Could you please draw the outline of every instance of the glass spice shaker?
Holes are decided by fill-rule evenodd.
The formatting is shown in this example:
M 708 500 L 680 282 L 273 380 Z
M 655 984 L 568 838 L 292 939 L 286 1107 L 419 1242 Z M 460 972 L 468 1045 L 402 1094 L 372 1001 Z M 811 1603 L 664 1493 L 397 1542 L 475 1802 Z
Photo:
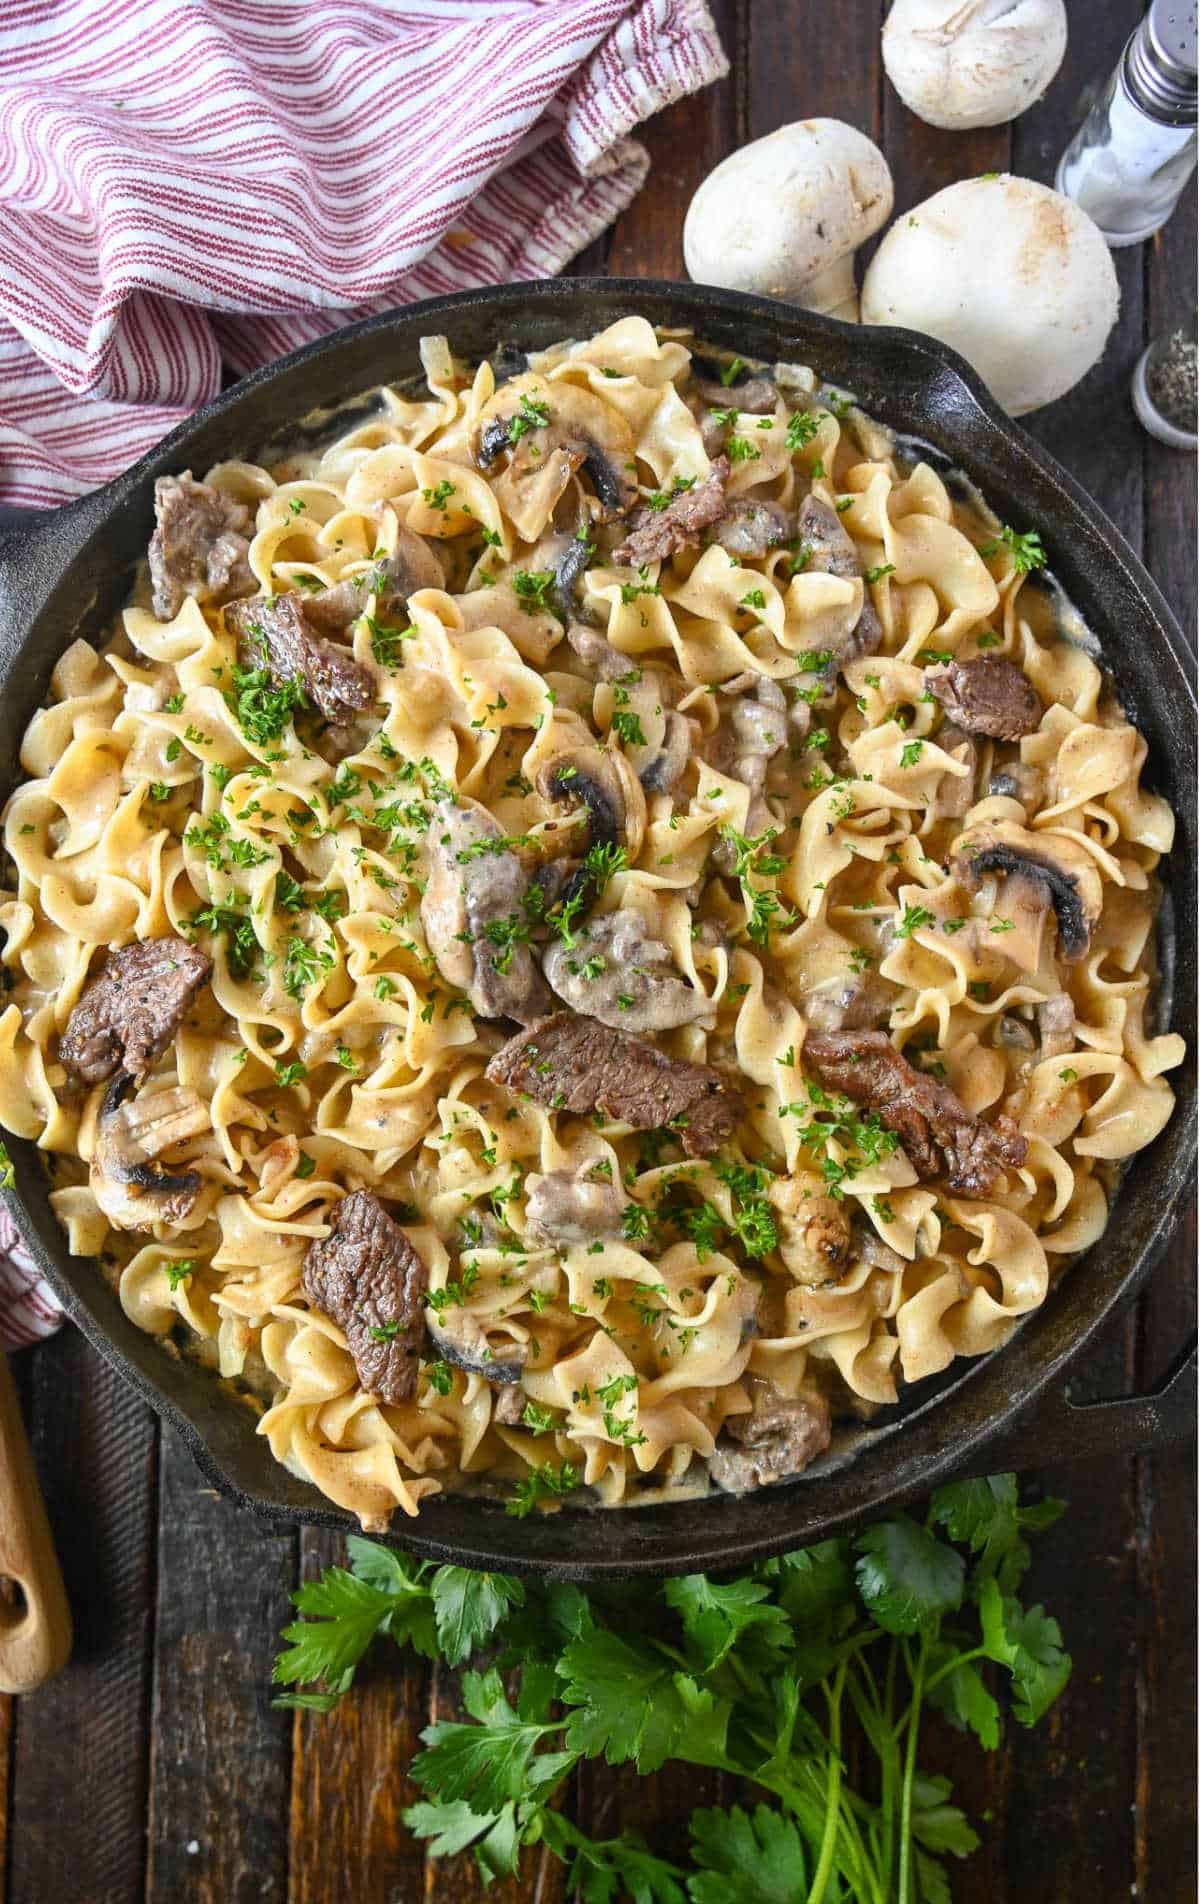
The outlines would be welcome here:
M 1056 176 L 1057 189 L 1073 199 L 1093 219 L 1111 248 L 1142 243 L 1167 221 L 1197 162 L 1197 0 L 1155 0 L 1128 42 L 1118 66 L 1061 159 Z

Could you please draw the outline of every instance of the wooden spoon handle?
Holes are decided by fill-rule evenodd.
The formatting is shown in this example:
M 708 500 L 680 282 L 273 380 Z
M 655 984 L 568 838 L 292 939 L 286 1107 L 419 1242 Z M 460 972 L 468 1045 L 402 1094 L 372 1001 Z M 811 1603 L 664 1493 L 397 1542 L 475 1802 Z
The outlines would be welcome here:
M 15 1386 L 6 1356 L 0 1352 L 0 1578 L 14 1582 L 19 1591 L 14 1605 L 8 1595 L 0 1595 L 0 1693 L 26 1693 L 63 1668 L 70 1654 L 72 1641 L 71 1615 L 28 1440 L 22 1422 Z

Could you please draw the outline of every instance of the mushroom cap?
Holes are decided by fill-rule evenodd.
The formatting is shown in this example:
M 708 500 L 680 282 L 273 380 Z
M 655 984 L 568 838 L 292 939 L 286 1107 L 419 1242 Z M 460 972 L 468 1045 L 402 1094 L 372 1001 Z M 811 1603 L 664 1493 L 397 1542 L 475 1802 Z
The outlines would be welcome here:
M 890 80 L 907 107 L 929 125 L 954 130 L 998 125 L 1015 119 L 1043 93 L 1059 69 L 1067 44 L 1067 13 L 1062 0 L 960 0 L 895 0 L 882 33 L 883 61 Z
M 943 189 L 890 228 L 866 272 L 862 296 L 863 323 L 899 325 L 927 333 L 959 351 L 984 379 L 995 399 L 1012 415 L 1022 415 L 1064 395 L 1099 359 L 1117 315 L 1120 294 L 1110 251 L 1096 226 L 1073 201 L 1037 182 L 1003 175 L 966 180 Z
M 791 299 L 814 308 L 827 308 L 805 296 L 806 289 L 832 266 L 849 256 L 886 221 L 894 201 L 891 175 L 881 152 L 863 133 L 835 119 L 816 118 L 790 124 L 730 155 L 707 176 L 693 197 L 686 217 L 683 242 L 687 270 L 694 280 Z

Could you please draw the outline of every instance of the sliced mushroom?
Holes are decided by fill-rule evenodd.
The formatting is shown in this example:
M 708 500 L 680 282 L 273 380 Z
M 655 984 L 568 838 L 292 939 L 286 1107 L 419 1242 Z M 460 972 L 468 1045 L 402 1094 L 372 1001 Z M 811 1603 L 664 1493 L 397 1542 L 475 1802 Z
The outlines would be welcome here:
M 961 819 L 969 810 L 974 801 L 975 778 L 978 764 L 977 749 L 970 735 L 950 723 L 943 725 L 937 737 L 937 746 L 970 770 L 964 777 L 945 771 L 940 776 L 933 800 L 933 813 L 939 817 Z
M 1045 800 L 1045 776 L 1041 769 L 1020 761 L 1014 761 L 998 769 L 989 777 L 988 795 L 1007 797 L 1019 801 L 1029 813 L 1035 813 Z
M 1076 1020 L 1073 1000 L 1069 993 L 1064 992 L 1038 1003 L 1036 1015 L 1040 1040 L 1040 1057 L 1042 1061 L 1067 1054 L 1075 1045 Z
M 626 678 L 638 672 L 638 665 L 633 658 L 621 652 L 596 630 L 588 627 L 577 621 L 568 621 L 566 635 L 568 643 L 577 655 L 599 680 L 610 681 Z
M 580 584 L 595 555 L 595 548 L 585 522 L 575 529 L 554 531 L 540 539 L 521 566 L 534 573 L 543 574 L 549 569 L 555 579 L 545 593 L 547 603 L 564 626 L 584 619 L 580 598 Z
M 546 761 L 537 773 L 536 786 L 541 797 L 556 804 L 579 804 L 587 811 L 587 847 L 625 845 L 630 863 L 635 860 L 643 838 L 646 817 L 645 796 L 630 762 L 619 752 L 597 745 L 580 723 L 579 738 Z M 587 867 L 581 867 L 564 897 L 572 898 L 586 890 L 592 881 Z
M 862 578 L 863 570 L 856 546 L 833 508 L 811 493 L 801 506 L 797 521 L 797 534 L 803 547 L 808 550 L 807 569 L 827 573 L 842 579 Z M 882 638 L 882 628 L 868 590 L 864 582 L 863 608 L 858 622 L 850 635 L 836 646 L 825 674 L 825 680 L 831 687 L 838 671 L 858 656 L 876 652 Z
M 712 529 L 712 540 L 729 553 L 741 557 L 760 558 L 791 540 L 797 531 L 796 516 L 783 505 L 771 500 L 750 496 L 739 496 L 731 501 L 725 514 Z
M 851 1250 L 851 1226 L 846 1204 L 816 1190 L 814 1178 L 780 1176 L 771 1183 L 770 1198 L 776 1210 L 780 1255 L 794 1279 L 812 1288 L 840 1277 L 849 1265 Z
M 562 381 L 552 384 L 530 372 L 507 381 L 481 409 L 476 455 L 481 468 L 489 469 L 502 453 L 509 452 L 509 466 L 495 486 L 499 497 L 522 536 L 531 541 L 540 533 L 574 475 L 581 470 L 591 482 L 604 521 L 627 513 L 638 497 L 632 477 L 635 439 L 624 416 L 586 387 Z
M 551 943 L 543 958 L 543 970 L 557 996 L 574 1009 L 615 1028 L 634 1033 L 665 1031 L 693 1022 L 710 1011 L 709 1001 L 686 981 L 674 965 L 668 946 L 650 936 L 642 915 L 633 908 L 621 908 L 594 918 L 572 935 L 572 944 Z
M 433 1307 L 427 1308 L 425 1322 L 427 1336 L 439 1355 L 465 1373 L 482 1377 L 493 1385 L 506 1386 L 520 1383 L 526 1360 L 525 1346 L 511 1341 L 502 1355 L 493 1354 L 487 1336 L 476 1317 L 463 1306 L 447 1306 L 439 1315 Z
M 977 891 L 985 874 L 1005 874 L 1033 887 L 1037 903 L 1053 905 L 1057 919 L 1060 954 L 1071 963 L 1086 955 L 1103 903 L 1102 882 L 1090 853 L 1060 835 L 1034 834 L 1011 822 L 994 822 L 978 827 L 955 843 L 952 864 L 955 875 L 968 891 Z
M 715 358 L 693 351 L 690 362 L 689 392 L 694 392 L 708 404 L 719 408 L 735 406 L 745 414 L 771 415 L 779 398 L 779 393 L 770 371 L 763 367 L 752 369 L 736 357 L 724 366 Z
M 859 975 L 829 980 L 803 993 L 799 1002 L 809 1028 L 818 1032 L 875 1029 L 887 1022 L 897 995 L 896 989 L 871 970 Z
M 656 748 L 633 750 L 632 755 L 640 783 L 646 792 L 670 793 L 685 772 L 694 749 L 695 731 L 692 722 L 686 717 L 673 710 L 666 713 L 663 740 Z M 647 757 L 642 761 L 643 751 Z
M 526 1177 L 525 1228 L 534 1240 L 554 1245 L 578 1245 L 620 1237 L 626 1196 L 618 1184 L 589 1176 L 587 1165 L 582 1171 L 562 1170 Z
M 1012 1014 L 1004 1014 L 999 1019 L 996 1031 L 996 1042 L 1009 1050 L 1031 1052 L 1036 1048 L 1037 1041 L 1031 1028 L 1024 1020 Z
M 407 603 L 408 598 L 423 588 L 444 588 L 446 575 L 439 557 L 424 538 L 402 525 L 397 530 L 396 544 L 391 554 L 362 574 L 305 597 L 304 607 L 307 620 L 323 633 L 342 634 L 366 611 L 374 595 L 376 616 L 386 618 Z
M 708 740 L 703 753 L 722 772 L 748 788 L 751 800 L 744 831 L 752 836 L 774 823 L 763 797 L 769 763 L 788 741 L 788 712 L 786 699 L 778 683 L 767 676 L 750 671 L 729 681 L 718 697 L 720 718 L 717 730 Z M 731 871 L 737 858 L 731 841 L 721 838 L 713 850 L 713 862 L 723 871 Z
M 101 1104 L 90 1171 L 90 1187 L 97 1204 L 114 1228 L 135 1231 L 150 1229 L 155 1223 L 176 1224 L 188 1215 L 198 1197 L 204 1179 L 194 1170 L 169 1171 L 155 1159 L 171 1146 L 210 1128 L 210 1114 L 195 1092 L 181 1088 L 135 1093 L 135 1080 L 123 1070 L 112 1077 Z
M 501 844 L 505 838 L 496 819 L 476 802 L 463 798 L 438 802 L 427 838 L 428 880 L 421 901 L 421 916 L 428 946 L 444 979 L 466 993 L 479 1016 L 515 1018 L 523 1024 L 547 1011 L 550 995 L 528 945 L 529 915 L 524 903 L 530 883 L 525 869 L 515 853 Z

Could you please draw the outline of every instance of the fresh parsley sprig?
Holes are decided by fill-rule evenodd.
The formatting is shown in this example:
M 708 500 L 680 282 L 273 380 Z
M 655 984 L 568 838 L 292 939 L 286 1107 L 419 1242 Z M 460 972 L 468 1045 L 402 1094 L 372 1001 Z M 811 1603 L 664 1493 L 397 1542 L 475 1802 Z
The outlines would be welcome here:
M 1056 1621 L 1018 1598 L 1032 1536 L 1059 1516 L 1058 1502 L 1021 1506 L 1012 1474 L 940 1488 L 921 1519 L 901 1513 L 862 1532 L 768 1560 L 732 1581 L 692 1575 L 653 1586 L 608 1587 L 591 1598 L 576 1587 L 421 1563 L 362 1539 L 349 1540 L 350 1571 L 334 1567 L 293 1596 L 303 1618 L 287 1627 L 274 1678 L 292 1689 L 279 1702 L 324 1710 L 345 1693 L 372 1638 L 381 1634 L 455 1667 L 486 1647 L 488 1670 L 462 1674 L 463 1720 L 431 1724 L 409 1772 L 425 1795 L 404 1817 L 435 1858 L 472 1849 L 484 1880 L 517 1873 L 523 1848 L 543 1844 L 569 1865 L 577 1896 L 591 1904 L 627 1895 L 650 1904 L 759 1904 L 768 1897 L 822 1904 L 936 1904 L 950 1897 L 944 1859 L 968 1857 L 980 1842 L 944 1780 L 920 1769 L 922 1731 L 931 1709 L 993 1751 L 1002 1728 L 995 1667 L 1007 1674 L 1013 1718 L 1032 1726 L 1061 1693 L 1071 1670 Z M 581 1759 L 600 1757 L 650 1773 L 670 1760 L 719 1769 L 757 1785 L 762 1801 L 693 1813 L 689 1869 L 657 1857 L 634 1832 L 598 1842 L 581 1831 L 553 1801 Z M 842 1740 L 853 1721 L 870 1760 L 860 1788 L 849 1781 Z

